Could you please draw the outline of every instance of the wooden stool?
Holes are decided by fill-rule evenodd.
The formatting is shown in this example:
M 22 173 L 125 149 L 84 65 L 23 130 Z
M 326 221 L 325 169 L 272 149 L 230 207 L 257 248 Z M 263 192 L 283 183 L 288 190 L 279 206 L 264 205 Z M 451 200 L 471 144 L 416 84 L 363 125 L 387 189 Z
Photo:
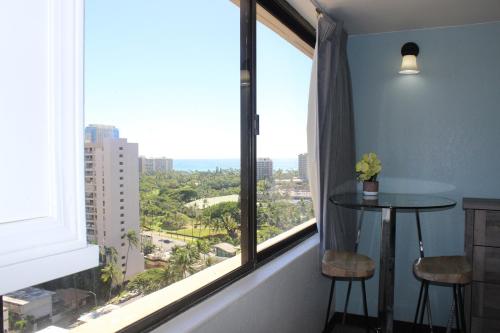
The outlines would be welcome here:
M 428 289 L 429 283 L 435 283 L 449 285 L 453 286 L 453 291 L 456 325 L 458 330 L 466 332 L 465 314 L 462 288 L 466 285 L 472 282 L 472 268 L 466 257 L 462 256 L 440 256 L 438 257 L 424 257 L 417 259 L 413 266 L 413 270 L 416 277 L 422 280 L 418 303 L 414 321 L 414 331 L 415 329 L 421 303 L 422 305 L 420 316 L 420 324 L 422 324 L 428 296 Z M 424 296 L 422 301 L 422 292 L 424 289 Z M 429 323 L 432 331 L 432 322 Z
M 347 309 L 350 293 L 352 281 L 355 279 L 360 280 L 362 288 L 364 312 L 367 332 L 369 332 L 368 317 L 365 283 L 365 279 L 372 277 L 375 270 L 375 264 L 372 259 L 364 255 L 353 252 L 327 250 L 324 255 L 322 261 L 322 273 L 332 279 L 332 281 L 329 298 L 324 331 L 325 333 L 328 326 L 331 303 L 333 297 L 335 282 L 338 279 L 349 279 L 349 285 L 345 303 L 344 314 L 344 322 Z
M 413 271 L 416 277 L 421 280 L 421 284 L 413 328 L 413 332 L 415 332 L 418 317 L 420 313 L 420 325 L 422 325 L 425 310 L 427 309 L 429 326 L 432 333 L 432 318 L 428 294 L 428 288 L 430 283 L 449 285 L 453 287 L 453 293 L 456 325 L 458 330 L 466 332 L 465 316 L 462 287 L 472 282 L 472 268 L 466 257 L 462 256 L 447 256 L 425 257 L 420 223 L 419 211 L 416 211 L 416 216 L 419 244 L 420 258 L 416 260 L 413 266 Z M 424 294 L 422 300 L 422 293 Z

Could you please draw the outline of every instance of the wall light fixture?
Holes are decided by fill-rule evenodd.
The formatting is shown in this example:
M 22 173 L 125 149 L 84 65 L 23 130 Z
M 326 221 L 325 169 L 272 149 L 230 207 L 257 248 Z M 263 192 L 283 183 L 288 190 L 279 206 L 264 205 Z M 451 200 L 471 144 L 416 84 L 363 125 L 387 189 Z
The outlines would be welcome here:
M 417 57 L 419 53 L 419 48 L 417 44 L 413 42 L 408 42 L 403 45 L 401 49 L 402 60 L 401 67 L 399 73 L 402 74 L 418 74 L 420 71 L 417 64 Z

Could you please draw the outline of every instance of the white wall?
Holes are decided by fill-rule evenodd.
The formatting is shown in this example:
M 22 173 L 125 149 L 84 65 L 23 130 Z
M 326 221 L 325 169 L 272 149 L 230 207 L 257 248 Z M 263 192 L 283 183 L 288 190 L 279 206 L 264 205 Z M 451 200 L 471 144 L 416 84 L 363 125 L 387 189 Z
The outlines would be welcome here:
M 184 332 L 222 333 L 227 332 L 284 332 L 288 333 L 321 332 L 323 327 L 330 282 L 320 274 L 318 253 L 317 249 L 319 240 L 316 234 L 281 256 L 272 261 L 208 299 L 178 316 L 154 331 L 155 333 Z

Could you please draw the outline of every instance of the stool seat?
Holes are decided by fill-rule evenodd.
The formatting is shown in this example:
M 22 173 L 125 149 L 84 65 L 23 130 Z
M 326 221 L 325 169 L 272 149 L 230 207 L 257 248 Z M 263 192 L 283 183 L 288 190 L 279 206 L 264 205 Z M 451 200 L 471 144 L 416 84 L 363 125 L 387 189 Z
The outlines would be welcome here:
M 414 272 L 417 277 L 423 280 L 439 283 L 454 284 L 458 284 L 462 285 L 470 283 L 472 280 L 472 268 L 466 257 L 462 256 L 438 256 L 434 257 L 424 257 L 416 260 L 414 264 Z
M 355 253 L 356 252 L 327 250 L 324 255 L 322 261 L 322 273 L 330 277 L 339 278 L 363 278 L 363 279 L 371 277 L 374 273 L 375 269 L 375 264 L 372 259 L 364 255 Z

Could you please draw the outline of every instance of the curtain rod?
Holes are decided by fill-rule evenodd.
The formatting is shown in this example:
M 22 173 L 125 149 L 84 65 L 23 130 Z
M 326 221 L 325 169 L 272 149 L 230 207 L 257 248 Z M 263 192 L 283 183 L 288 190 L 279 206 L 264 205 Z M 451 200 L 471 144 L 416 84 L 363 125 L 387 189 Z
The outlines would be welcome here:
M 316 15 L 318 18 L 321 14 L 325 14 L 325 12 L 322 7 L 317 1 L 318 0 L 310 0 L 313 5 L 315 6 L 316 10 Z

